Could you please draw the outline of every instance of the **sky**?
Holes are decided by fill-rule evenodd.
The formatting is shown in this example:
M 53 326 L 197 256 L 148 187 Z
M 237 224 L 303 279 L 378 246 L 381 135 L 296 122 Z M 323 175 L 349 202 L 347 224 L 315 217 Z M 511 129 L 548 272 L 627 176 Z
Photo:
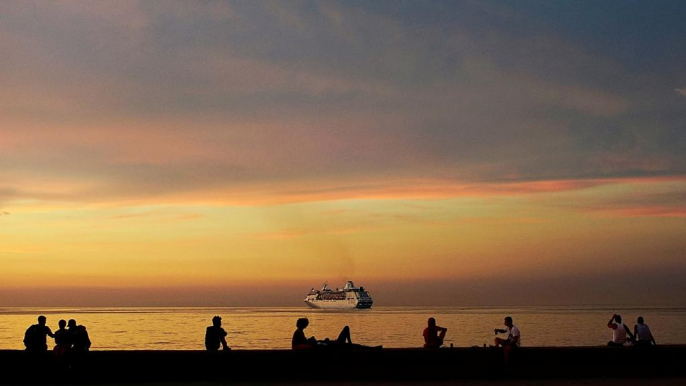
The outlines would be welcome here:
M 348 279 L 369 290 L 377 306 L 616 305 L 686 305 L 686 22 L 686 1 L 439 1 L 51 1 L 0 1 L 0 302 L 0 306 L 301 306 L 310 287 L 342 287 Z

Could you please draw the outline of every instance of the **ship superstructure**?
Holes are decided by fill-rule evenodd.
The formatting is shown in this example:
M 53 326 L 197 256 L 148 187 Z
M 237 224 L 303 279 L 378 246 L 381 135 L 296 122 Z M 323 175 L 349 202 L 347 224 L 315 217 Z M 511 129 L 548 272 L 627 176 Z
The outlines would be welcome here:
M 328 287 L 327 283 L 324 283 L 322 289 L 318 290 L 312 288 L 304 300 L 307 305 L 313 308 L 326 309 L 360 309 L 371 308 L 373 301 L 368 291 L 361 287 L 355 287 L 352 281 L 348 281 L 342 289 L 332 289 Z

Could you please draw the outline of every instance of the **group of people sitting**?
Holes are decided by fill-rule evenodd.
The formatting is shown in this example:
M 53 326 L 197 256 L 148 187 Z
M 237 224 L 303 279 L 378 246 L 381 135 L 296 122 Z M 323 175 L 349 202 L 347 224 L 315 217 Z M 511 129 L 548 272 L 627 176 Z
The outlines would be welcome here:
M 607 325 L 608 328 L 612 329 L 612 339 L 606 344 L 609 346 L 623 346 L 627 344 L 631 344 L 635 346 L 643 347 L 657 344 L 648 325 L 644 323 L 644 318 L 641 316 L 638 317 L 632 333 L 628 326 L 622 322 L 622 317 L 617 314 L 613 314 Z
M 299 318 L 296 323 L 296 330 L 293 335 L 292 340 L 292 349 L 296 350 L 326 348 L 337 349 L 354 348 L 366 348 L 379 349 L 383 346 L 369 346 L 353 343 L 351 337 L 349 325 L 344 327 L 335 340 L 328 339 L 328 337 L 322 340 L 318 340 L 313 336 L 308 338 L 305 334 L 304 330 L 309 324 L 308 318 Z M 206 328 L 205 339 L 205 346 L 207 351 L 217 351 L 221 348 L 225 351 L 231 350 L 226 341 L 227 332 L 221 326 L 221 316 L 214 316 L 212 320 L 213 325 Z
M 328 337 L 320 341 L 315 336 L 307 337 L 304 330 L 308 327 L 310 321 L 306 318 L 299 318 L 296 322 L 296 329 L 293 334 L 291 345 L 292 350 L 326 349 L 347 349 L 351 348 L 366 349 L 381 349 L 383 345 L 371 346 L 353 343 L 349 326 L 345 326 L 334 341 Z M 221 317 L 216 315 L 212 319 L 213 325 L 206 328 L 205 345 L 207 351 L 230 350 L 226 340 L 227 333 L 221 326 Z M 431 349 L 436 349 L 443 346 L 447 328 L 436 325 L 436 319 L 432 317 L 428 319 L 428 326 L 423 330 L 424 348 Z M 502 346 L 507 351 L 520 345 L 520 333 L 518 328 L 512 324 L 512 317 L 504 318 L 506 329 L 495 329 L 496 334 L 501 333 L 508 333 L 508 339 L 495 338 L 495 346 Z
M 70 319 L 68 322 L 63 319 L 58 322 L 59 329 L 53 333 L 51 329 L 46 325 L 47 319 L 44 315 L 38 317 L 38 323 L 30 326 L 25 332 L 23 342 L 27 351 L 34 353 L 48 352 L 47 337 L 53 338 L 55 343 L 53 350 L 57 362 L 66 366 L 72 365 L 72 360 L 78 360 L 79 356 L 90 350 L 91 342 L 86 327 L 82 325 L 77 325 L 75 319 Z
M 41 314 L 38 318 L 38 323 L 31 326 L 26 330 L 23 342 L 27 351 L 40 352 L 48 350 L 47 337 L 54 338 L 55 342 L 54 350 L 56 356 L 63 357 L 70 352 L 83 353 L 89 350 L 91 343 L 86 327 L 82 325 L 77 325 L 74 319 L 58 321 L 59 328 L 54 334 L 46 324 L 47 318 Z M 313 336 L 307 337 L 304 331 L 309 326 L 309 319 L 300 317 L 296 322 L 296 329 L 292 337 L 292 349 L 297 350 L 323 348 L 370 348 L 379 349 L 383 346 L 369 346 L 353 343 L 349 326 L 345 326 L 334 341 L 328 338 L 319 341 Z M 627 325 L 623 323 L 620 315 L 614 313 L 606 326 L 614 331 L 612 340 L 608 342 L 608 346 L 622 346 L 628 343 L 638 346 L 657 345 L 648 325 L 644 321 L 643 317 L 639 316 L 632 332 Z M 502 347 L 507 355 L 513 349 L 521 346 L 521 334 L 519 328 L 513 324 L 512 317 L 508 316 L 504 318 L 504 328 L 497 328 L 493 330 L 496 335 L 506 333 L 506 338 L 496 337 L 494 341 L 495 347 Z M 227 333 L 221 326 L 222 317 L 215 315 L 212 319 L 212 326 L 207 327 L 205 337 L 205 346 L 208 351 L 231 350 L 226 340 Z M 436 349 L 443 346 L 447 328 L 436 325 L 436 318 L 430 317 L 423 331 L 424 343 L 423 347 L 429 349 Z

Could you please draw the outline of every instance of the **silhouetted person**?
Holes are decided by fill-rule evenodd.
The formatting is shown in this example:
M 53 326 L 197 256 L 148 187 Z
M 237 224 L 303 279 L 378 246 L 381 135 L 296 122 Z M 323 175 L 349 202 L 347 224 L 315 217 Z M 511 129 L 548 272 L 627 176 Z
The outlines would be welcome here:
M 69 332 L 66 328 L 67 322 L 63 319 L 58 322 L 59 328 L 54 334 L 55 344 L 53 350 L 57 364 L 61 367 L 66 367 L 67 363 L 67 358 L 71 347 L 71 343 L 70 339 Z
M 230 350 L 226 340 L 227 333 L 221 326 L 221 322 L 222 318 L 219 316 L 213 316 L 212 321 L 213 325 L 207 327 L 205 337 L 205 346 L 208 351 L 218 351 L 220 346 L 223 347 L 223 350 Z
M 637 317 L 637 323 L 634 327 L 634 345 L 637 346 L 644 347 L 653 345 L 657 345 L 656 344 L 655 340 L 647 324 L 645 324 L 642 316 Z
M 365 348 L 381 349 L 382 345 L 376 346 L 369 346 L 353 343 L 351 339 L 351 335 L 349 326 L 344 326 L 336 340 L 330 340 L 328 337 L 323 340 L 317 340 L 314 336 L 307 338 L 303 330 L 309 325 L 309 320 L 306 318 L 299 318 L 296 323 L 296 330 L 293 335 L 292 340 L 292 349 L 297 350 L 303 349 L 324 348 L 346 349 L 357 348 Z
M 70 319 L 67 324 L 68 328 L 69 343 L 72 345 L 69 351 L 69 361 L 72 371 L 77 370 L 80 368 L 91 346 L 90 338 L 85 326 L 81 325 L 77 325 L 75 319 Z
M 520 347 L 521 341 L 521 334 L 519 328 L 513 324 L 512 316 L 505 316 L 503 324 L 507 327 L 504 329 L 494 329 L 494 333 L 497 335 L 499 333 L 507 333 L 508 335 L 506 339 L 503 339 L 499 337 L 494 338 L 494 342 L 496 347 L 503 346 L 504 362 L 506 367 L 507 367 L 512 350 L 516 349 Z
M 634 338 L 633 335 L 629 329 L 622 321 L 621 316 L 617 314 L 613 314 L 613 315 L 607 324 L 607 327 L 613 330 L 612 340 L 607 343 L 608 346 L 621 347 L 627 342 L 627 334 L 632 342 Z
M 309 325 L 309 320 L 306 318 L 299 318 L 296 323 L 296 329 L 292 337 L 292 349 L 296 350 L 303 349 L 308 349 L 315 348 L 317 343 L 315 336 L 307 338 L 303 330 Z
M 76 353 L 83 353 L 88 352 L 91 346 L 91 342 L 86 327 L 82 325 L 77 325 L 75 319 L 70 319 L 68 323 L 68 331 L 69 341 L 71 344 L 71 350 Z
M 496 347 L 500 346 L 504 347 L 508 346 L 519 347 L 521 342 L 521 338 L 520 331 L 517 326 L 513 325 L 512 317 L 508 316 L 504 318 L 504 324 L 507 328 L 503 329 L 494 328 L 494 332 L 497 336 L 498 333 L 507 333 L 508 335 L 506 339 L 496 337 L 494 341 Z
M 30 326 L 25 332 L 25 335 L 23 341 L 27 351 L 36 352 L 44 352 L 48 350 L 47 341 L 47 335 L 54 339 L 54 335 L 51 330 L 46 324 L 46 317 L 42 315 L 37 318 L 38 323 Z
M 436 349 L 442 347 L 447 330 L 448 329 L 443 327 L 437 326 L 435 318 L 429 317 L 427 323 L 427 327 L 423 330 L 424 344 L 424 348 Z

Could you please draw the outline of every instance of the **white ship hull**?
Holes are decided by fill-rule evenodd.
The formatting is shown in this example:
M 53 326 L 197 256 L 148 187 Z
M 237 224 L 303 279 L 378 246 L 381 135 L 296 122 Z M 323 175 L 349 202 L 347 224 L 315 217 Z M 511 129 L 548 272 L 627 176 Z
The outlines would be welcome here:
M 372 304 L 371 303 L 361 303 L 351 304 L 344 301 L 334 301 L 314 300 L 310 301 L 306 300 L 305 302 L 309 307 L 317 309 L 362 309 L 371 308 Z
M 368 291 L 361 287 L 354 287 L 352 281 L 348 281 L 342 290 L 332 290 L 325 284 L 321 290 L 312 289 L 308 294 L 304 300 L 309 307 L 317 309 L 364 309 L 371 308 L 373 301 Z

